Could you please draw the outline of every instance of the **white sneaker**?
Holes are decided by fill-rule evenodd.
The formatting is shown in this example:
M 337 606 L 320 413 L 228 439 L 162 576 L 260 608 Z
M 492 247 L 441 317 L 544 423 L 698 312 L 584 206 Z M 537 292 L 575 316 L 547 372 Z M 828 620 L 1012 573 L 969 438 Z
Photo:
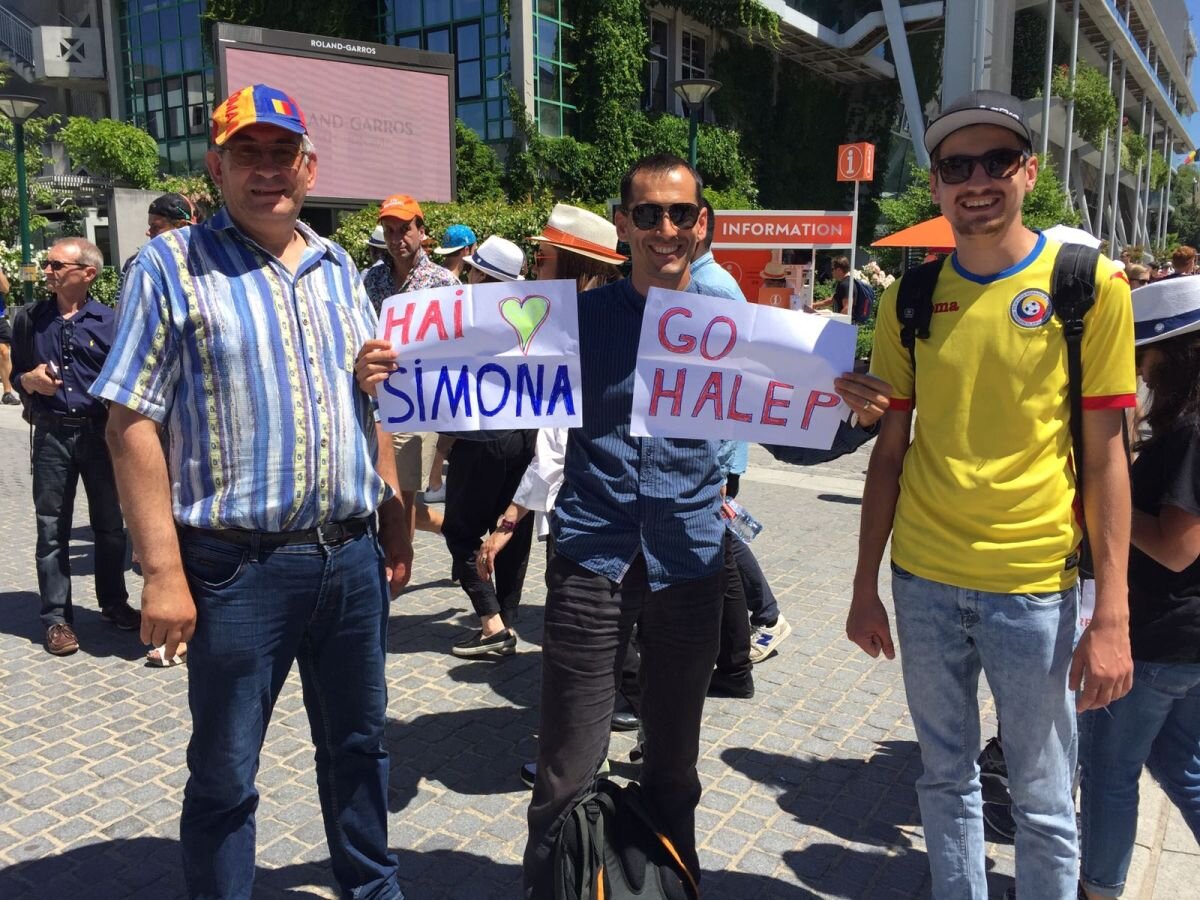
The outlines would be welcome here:
M 768 658 L 791 633 L 793 629 L 781 613 L 774 627 L 758 626 L 753 628 L 751 635 L 749 659 L 752 664 L 756 664 Z
M 423 493 L 423 500 L 426 504 L 441 503 L 445 502 L 446 496 L 446 492 L 445 481 L 441 486 L 435 490 L 427 486 Z

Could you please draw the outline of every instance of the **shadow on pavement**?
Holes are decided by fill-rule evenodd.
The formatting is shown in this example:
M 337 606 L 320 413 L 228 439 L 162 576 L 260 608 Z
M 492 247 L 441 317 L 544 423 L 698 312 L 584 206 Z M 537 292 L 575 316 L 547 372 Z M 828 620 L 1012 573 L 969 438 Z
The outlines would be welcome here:
M 131 661 L 140 659 L 146 651 L 135 631 L 129 632 L 121 631 L 101 617 L 97 608 L 77 602 L 73 603 L 74 619 L 73 628 L 79 639 L 80 649 L 77 655 L 96 657 L 113 657 Z M 40 599 L 36 593 L 29 591 L 0 592 L 0 632 L 27 640 L 31 646 L 31 652 L 45 653 L 43 646 L 45 631 L 39 619 Z
M 743 748 L 728 748 L 721 758 L 736 770 L 776 791 L 778 805 L 803 825 L 813 827 L 851 845 L 814 841 L 782 855 L 799 880 L 823 896 L 849 900 L 895 892 L 897 896 L 920 897 L 929 895 L 930 881 L 926 851 L 914 845 L 912 837 L 921 824 L 914 783 L 921 770 L 919 747 L 914 741 L 882 741 L 868 758 L 809 758 Z M 1000 897 L 1013 879 L 993 872 L 994 861 L 986 859 L 990 896 Z
M 93 900 L 122 900 L 135 896 L 152 896 L 157 900 L 174 900 L 185 896 L 178 841 L 161 838 L 145 837 L 91 844 L 0 870 L 0 895 L 10 900 L 39 897 L 78 896 Z M 520 872 L 517 864 L 499 864 L 488 858 L 468 853 L 435 849 L 427 851 L 397 850 L 401 886 L 411 900 L 497 900 L 519 896 Z M 334 896 L 334 883 L 327 859 L 272 869 L 259 867 L 255 874 L 254 897 L 287 900 Z

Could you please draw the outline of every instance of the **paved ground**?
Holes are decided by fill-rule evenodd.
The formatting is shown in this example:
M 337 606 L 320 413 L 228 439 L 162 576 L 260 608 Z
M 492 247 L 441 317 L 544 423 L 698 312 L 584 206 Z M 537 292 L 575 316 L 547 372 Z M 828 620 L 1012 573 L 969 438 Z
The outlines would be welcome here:
M 913 785 L 920 766 L 896 663 L 873 663 L 842 636 L 865 454 L 815 469 L 787 469 L 756 458 L 740 498 L 767 526 L 754 546 L 795 630 L 783 654 L 756 668 L 757 695 L 752 701 L 710 700 L 702 737 L 704 796 L 698 818 L 706 899 L 917 898 L 928 894 L 927 866 Z M 75 592 L 81 653 L 60 660 L 43 653 L 38 622 L 26 431 L 14 409 L 0 409 L 0 520 L 6 524 L 0 566 L 0 897 L 118 898 L 144 894 L 165 900 L 182 896 L 176 840 L 187 736 L 186 671 L 143 668 L 137 639 L 101 623 L 91 583 L 90 537 L 81 496 L 76 531 Z M 516 898 L 527 797 L 516 771 L 533 754 L 541 628 L 541 565 L 531 565 L 520 655 L 496 662 L 460 662 L 447 652 L 468 621 L 466 597 L 446 579 L 448 556 L 439 541 L 421 539 L 413 588 L 394 603 L 389 640 L 390 835 L 410 900 Z M 276 709 L 261 765 L 257 897 L 334 897 L 311 767 L 312 752 L 295 672 Z M 1156 790 L 1147 795 L 1136 868 L 1127 896 L 1195 897 L 1196 843 Z M 997 899 L 1012 880 L 1012 847 L 989 844 L 991 893 Z M 625 761 L 633 740 L 615 734 L 611 752 L 618 776 L 636 773 Z M 128 581 L 136 600 L 141 581 L 131 574 Z

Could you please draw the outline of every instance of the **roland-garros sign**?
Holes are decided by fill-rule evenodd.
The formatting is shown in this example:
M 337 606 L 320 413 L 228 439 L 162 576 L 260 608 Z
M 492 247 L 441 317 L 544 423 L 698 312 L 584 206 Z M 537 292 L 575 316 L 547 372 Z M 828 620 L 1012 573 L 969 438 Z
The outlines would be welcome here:
M 832 249 L 849 247 L 853 239 L 853 214 L 848 212 L 802 210 L 718 210 L 713 247 L 717 249 L 776 249 L 805 248 Z

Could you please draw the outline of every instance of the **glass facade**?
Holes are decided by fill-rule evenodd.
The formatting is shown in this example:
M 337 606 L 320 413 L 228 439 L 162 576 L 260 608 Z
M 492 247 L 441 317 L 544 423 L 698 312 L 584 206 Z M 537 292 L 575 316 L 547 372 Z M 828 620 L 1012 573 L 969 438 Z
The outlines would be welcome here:
M 576 133 L 577 107 L 571 102 L 572 94 L 571 84 L 576 67 L 571 61 L 574 28 L 569 21 L 569 0 L 537 0 L 534 15 L 534 62 L 536 69 L 535 91 L 536 119 L 540 133 L 550 136 L 570 135 Z
M 202 38 L 200 17 L 206 0 L 127 0 L 120 8 L 120 51 L 127 119 L 145 130 L 158 141 L 163 170 L 172 173 L 184 173 L 203 170 L 215 81 L 212 61 Z
M 456 54 L 456 116 L 488 142 L 501 141 L 512 136 L 512 126 L 507 95 L 509 68 L 509 45 L 506 21 L 500 10 L 500 0 L 379 0 L 379 41 L 397 46 Z

